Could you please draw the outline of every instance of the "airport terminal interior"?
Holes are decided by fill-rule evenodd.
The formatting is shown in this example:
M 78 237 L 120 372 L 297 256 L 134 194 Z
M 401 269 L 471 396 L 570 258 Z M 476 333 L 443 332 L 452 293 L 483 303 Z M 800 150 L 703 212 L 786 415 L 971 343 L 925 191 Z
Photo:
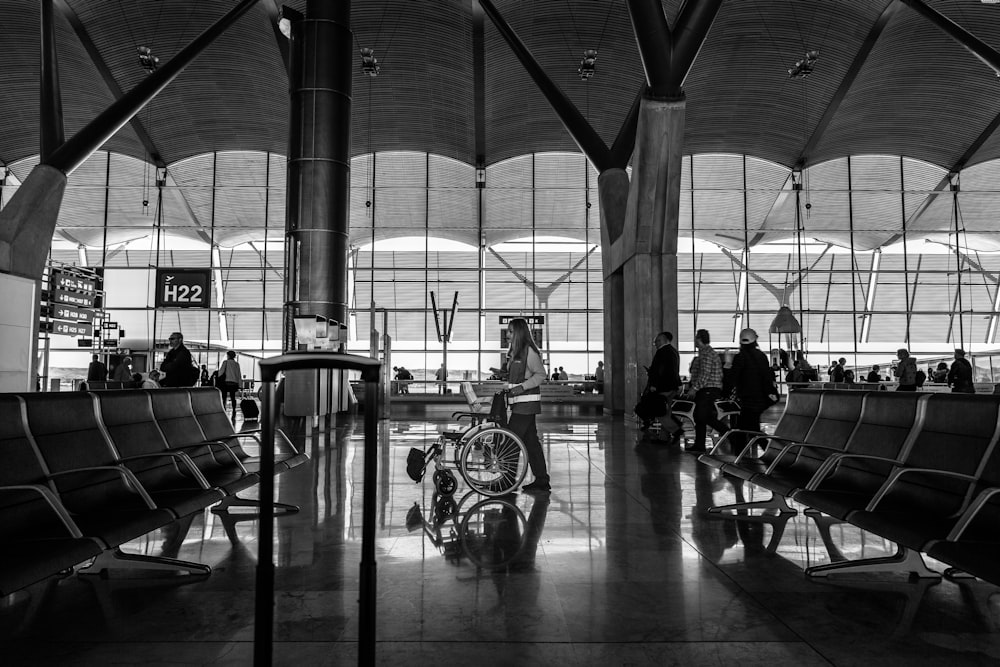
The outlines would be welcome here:
M 11 327 L 29 328 L 33 343 L 20 361 L 0 364 L 0 385 L 10 392 L 80 393 L 93 356 L 148 380 L 180 331 L 196 364 L 213 373 L 232 350 L 242 375 L 238 397 L 261 406 L 262 360 L 314 345 L 383 362 L 375 450 L 367 449 L 365 384 L 352 374 L 330 415 L 279 406 L 275 424 L 308 459 L 274 477 L 276 499 L 300 510 L 274 519 L 274 665 L 364 663 L 360 612 L 363 498 L 376 497 L 375 664 L 714 665 L 996 664 L 1000 659 L 1000 588 L 980 578 L 876 573 L 811 577 L 804 570 L 821 564 L 894 555 L 897 543 L 796 503 L 787 511 L 709 513 L 709 508 L 771 496 L 764 488 L 707 465 L 689 452 L 693 423 L 680 444 L 643 429 L 631 411 L 654 352 L 648 342 L 670 323 L 684 376 L 696 356 L 695 331 L 708 330 L 718 353 L 738 351 L 741 331 L 752 326 L 772 366 L 782 399 L 762 415 L 764 432 L 777 429 L 793 389 L 786 381 L 796 357 L 822 382 L 836 358 L 860 380 L 877 365 L 877 384 L 892 391 L 898 348 L 906 348 L 929 377 L 924 393 L 950 391 L 932 372 L 964 350 L 980 395 L 1000 387 L 1000 102 L 1000 5 L 982 0 L 377 0 L 104 0 L 0 0 L 0 84 L 0 271 L 42 295 L 30 318 L 0 314 L 0 341 L 9 346 Z M 211 574 L 62 571 L 0 598 L 0 663 L 17 665 L 252 664 L 260 526 L 251 507 L 222 513 L 206 507 L 120 545 L 123 551 L 210 565 Z M 510 319 L 527 318 L 550 380 L 543 389 L 538 431 L 551 473 L 551 494 L 480 495 L 460 476 L 453 494 L 407 474 L 408 455 L 469 424 L 454 417 L 500 387 Z M 342 315 L 318 342 L 295 337 L 296 284 L 329 297 L 300 277 L 304 254 L 287 220 L 305 213 L 292 138 L 304 115 L 293 91 L 297 44 L 312 44 L 319 68 L 336 72 L 339 169 L 332 217 L 343 242 L 333 260 Z M 10 267 L 32 251 L 25 208 L 46 168 L 68 163 L 44 266 L 31 276 Z M 131 95 L 190 54 L 186 47 L 239 11 L 165 86 L 139 105 Z M 308 42 L 302 27 L 331 10 L 351 47 Z M 170 302 L 163 280 L 201 279 L 197 304 Z M 233 428 L 250 432 L 262 423 L 226 404 Z M 111 131 L 105 113 L 128 103 L 138 107 Z M 363 479 L 366 455 L 379 461 L 375 489 Z M 15 372 L 30 376 L 30 386 L 9 388 Z M 928 568 L 943 573 L 951 566 L 924 555 Z

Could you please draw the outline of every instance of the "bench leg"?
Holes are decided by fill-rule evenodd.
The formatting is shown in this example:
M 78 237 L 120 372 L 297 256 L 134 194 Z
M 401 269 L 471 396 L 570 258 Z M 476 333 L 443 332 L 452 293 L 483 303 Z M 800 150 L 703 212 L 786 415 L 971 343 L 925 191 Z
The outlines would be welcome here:
M 708 508 L 708 512 L 713 514 L 735 512 L 739 510 L 750 510 L 754 509 L 769 510 L 776 510 L 780 514 L 796 514 L 797 510 L 789 506 L 785 497 L 777 494 L 772 494 L 768 500 L 736 503 L 722 506 L 717 506 Z
M 96 575 L 109 576 L 112 571 L 129 570 L 145 570 L 168 571 L 176 573 L 185 571 L 192 575 L 209 575 L 212 571 L 209 565 L 166 557 L 126 553 L 118 547 L 99 554 L 90 565 L 77 571 L 79 575 Z
M 920 553 L 904 547 L 898 547 L 896 554 L 888 557 L 874 558 L 851 561 L 841 561 L 810 567 L 805 570 L 806 575 L 810 577 L 825 577 L 832 573 L 873 573 L 904 572 L 919 578 L 930 578 L 941 579 L 941 574 L 927 567 Z
M 261 504 L 258 499 L 247 499 L 235 495 L 224 498 L 210 510 L 215 513 L 223 513 L 234 507 L 247 507 L 260 508 Z M 273 504 L 275 516 L 297 513 L 300 509 L 297 505 L 275 502 Z

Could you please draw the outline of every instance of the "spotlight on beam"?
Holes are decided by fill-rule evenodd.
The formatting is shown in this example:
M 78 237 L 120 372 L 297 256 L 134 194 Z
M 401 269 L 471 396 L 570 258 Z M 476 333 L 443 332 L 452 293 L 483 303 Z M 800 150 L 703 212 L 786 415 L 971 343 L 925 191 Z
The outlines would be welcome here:
M 151 48 L 144 46 L 138 46 L 137 48 L 139 65 L 149 73 L 155 72 L 158 66 L 159 58 L 152 54 Z
M 581 61 L 578 71 L 581 80 L 586 80 L 590 78 L 595 74 L 596 71 L 597 49 L 586 49 L 583 53 L 583 58 Z
M 360 48 L 361 60 L 361 68 L 364 73 L 371 77 L 376 77 L 380 72 L 380 66 L 372 48 Z
M 813 71 L 814 67 L 819 55 L 819 50 L 811 50 L 806 53 L 804 58 L 796 62 L 794 66 L 787 70 L 789 78 L 794 79 L 798 79 L 808 77 Z

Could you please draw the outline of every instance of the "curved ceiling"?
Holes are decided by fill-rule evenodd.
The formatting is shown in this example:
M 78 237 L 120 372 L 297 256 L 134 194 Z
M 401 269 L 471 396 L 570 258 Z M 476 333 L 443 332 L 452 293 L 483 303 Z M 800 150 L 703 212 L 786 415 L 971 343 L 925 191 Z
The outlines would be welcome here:
M 961 45 L 899 0 L 726 0 L 685 81 L 687 104 L 685 154 L 724 153 L 753 155 L 785 166 L 817 164 L 840 156 L 863 154 L 900 155 L 951 169 L 1000 157 L 1000 141 L 992 135 L 1000 113 L 997 75 Z M 476 157 L 476 119 L 481 117 L 486 164 L 536 152 L 577 150 L 573 141 L 490 21 L 484 18 L 484 108 L 476 109 L 472 0 L 368 0 L 352 4 L 352 26 L 356 47 L 373 48 L 382 72 L 373 79 L 354 67 L 352 149 L 354 155 L 391 150 L 429 152 L 473 165 Z M 284 153 L 287 143 L 287 83 L 280 34 L 275 30 L 278 0 L 261 0 L 103 148 L 143 160 L 158 154 L 166 165 L 211 151 L 244 150 Z M 137 60 L 136 47 L 147 46 L 165 63 L 236 1 L 148 0 L 55 0 L 66 135 L 70 136 L 146 75 Z M 625 2 L 618 0 L 495 0 L 495 5 L 541 65 L 610 147 L 643 83 L 642 66 Z M 10 164 L 38 153 L 38 117 L 39 5 L 21 0 L 0 0 L 0 47 L 4 56 L 0 162 Z M 1000 45 L 1000 7 L 969 0 L 925 0 L 927 4 L 988 43 Z M 820 51 L 812 76 L 791 80 L 786 71 L 809 50 Z M 596 75 L 583 81 L 577 72 L 584 49 L 598 50 Z M 674 25 L 681 0 L 663 2 L 667 22 Z M 305 0 L 284 3 L 305 12 Z

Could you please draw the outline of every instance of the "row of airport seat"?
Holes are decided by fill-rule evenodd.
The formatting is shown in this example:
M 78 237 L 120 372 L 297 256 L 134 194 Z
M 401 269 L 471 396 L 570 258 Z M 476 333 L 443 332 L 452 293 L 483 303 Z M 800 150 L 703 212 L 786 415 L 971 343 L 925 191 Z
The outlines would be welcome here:
M 772 492 L 771 499 L 712 508 L 712 512 L 725 513 L 761 508 L 780 513 L 796 512 L 785 500 L 789 498 L 824 516 L 849 523 L 897 544 L 899 550 L 893 557 L 823 564 L 806 569 L 809 576 L 824 576 L 837 571 L 903 571 L 920 576 L 940 576 L 923 563 L 922 552 L 958 570 L 1000 585 L 1000 395 L 797 389 L 788 394 L 785 410 L 771 436 L 732 429 L 699 461 Z M 747 442 L 738 452 L 729 453 L 729 444 L 742 438 Z
M 260 460 L 243 448 L 242 439 L 256 436 L 253 432 L 236 432 L 225 411 L 220 390 L 211 388 L 0 394 L 0 582 L 0 597 L 94 558 L 86 572 L 96 574 L 111 569 L 167 569 L 207 575 L 212 570 L 206 565 L 158 557 L 130 555 L 120 550 L 121 545 L 210 506 L 213 512 L 227 513 L 230 507 L 257 503 L 236 494 L 260 482 Z M 284 437 L 281 451 L 275 453 L 275 473 L 283 472 L 308 460 Z M 297 507 L 276 504 L 279 510 L 292 513 Z

